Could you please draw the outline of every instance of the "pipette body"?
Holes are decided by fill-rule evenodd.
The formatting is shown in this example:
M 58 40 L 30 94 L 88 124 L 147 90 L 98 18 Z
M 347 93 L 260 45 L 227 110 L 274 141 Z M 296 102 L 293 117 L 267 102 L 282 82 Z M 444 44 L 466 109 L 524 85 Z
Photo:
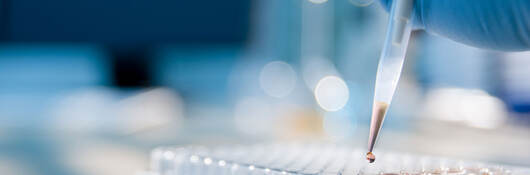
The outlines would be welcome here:
M 372 112 L 368 145 L 369 156 L 372 157 L 371 162 L 375 161 L 375 157 L 372 153 L 379 132 L 383 123 L 387 111 L 390 104 L 400 77 L 411 32 L 412 26 L 412 17 L 414 0 L 393 0 L 390 13 L 386 36 L 382 52 L 380 58 L 377 72 L 374 96 L 373 108 Z

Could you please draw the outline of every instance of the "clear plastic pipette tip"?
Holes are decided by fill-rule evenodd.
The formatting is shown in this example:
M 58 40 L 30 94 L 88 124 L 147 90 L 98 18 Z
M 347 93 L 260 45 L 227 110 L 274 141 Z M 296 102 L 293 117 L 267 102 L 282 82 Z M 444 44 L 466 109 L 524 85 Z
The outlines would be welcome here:
M 388 28 L 384 45 L 381 55 L 378 67 L 374 96 L 374 100 L 370 127 L 370 131 L 368 143 L 368 149 L 367 158 L 371 163 L 376 160 L 372 152 L 380 129 L 393 96 L 400 76 L 411 31 L 411 18 L 414 0 L 393 0 L 389 21 Z

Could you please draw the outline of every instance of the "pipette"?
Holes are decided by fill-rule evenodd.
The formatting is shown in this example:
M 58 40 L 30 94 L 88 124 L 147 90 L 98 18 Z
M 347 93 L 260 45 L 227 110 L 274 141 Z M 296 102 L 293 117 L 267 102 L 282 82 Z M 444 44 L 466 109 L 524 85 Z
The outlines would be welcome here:
M 368 144 L 368 152 L 366 157 L 371 163 L 375 161 L 375 156 L 372 152 L 379 132 L 385 117 L 385 115 L 390 104 L 400 76 L 411 32 L 412 24 L 412 16 L 414 0 L 393 0 L 390 13 L 387 31 L 383 49 L 380 58 L 378 67 L 375 87 L 373 107 L 370 128 Z

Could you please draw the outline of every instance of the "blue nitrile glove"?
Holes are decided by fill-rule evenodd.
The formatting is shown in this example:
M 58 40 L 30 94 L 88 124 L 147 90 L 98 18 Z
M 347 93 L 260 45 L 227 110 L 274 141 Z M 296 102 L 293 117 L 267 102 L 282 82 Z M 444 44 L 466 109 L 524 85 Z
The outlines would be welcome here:
M 455 41 L 476 47 L 483 48 L 507 51 L 515 51 L 530 50 L 530 0 L 415 0 L 415 28 L 419 29 L 423 29 L 429 33 L 446 37 Z M 389 10 L 389 5 L 392 0 L 380 0 L 385 8 Z

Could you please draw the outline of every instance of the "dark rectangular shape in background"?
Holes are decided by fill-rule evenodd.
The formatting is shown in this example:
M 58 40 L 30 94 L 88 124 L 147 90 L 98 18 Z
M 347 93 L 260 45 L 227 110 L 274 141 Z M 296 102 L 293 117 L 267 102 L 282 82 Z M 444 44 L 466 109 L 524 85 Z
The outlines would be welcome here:
M 27 42 L 77 42 L 100 43 L 114 45 L 146 45 L 157 43 L 241 43 L 246 39 L 248 28 L 250 2 L 245 0 L 220 1 L 210 0 L 188 1 L 178 0 L 57 0 L 3 0 L 1 6 L 2 12 L 2 20 L 4 41 Z

